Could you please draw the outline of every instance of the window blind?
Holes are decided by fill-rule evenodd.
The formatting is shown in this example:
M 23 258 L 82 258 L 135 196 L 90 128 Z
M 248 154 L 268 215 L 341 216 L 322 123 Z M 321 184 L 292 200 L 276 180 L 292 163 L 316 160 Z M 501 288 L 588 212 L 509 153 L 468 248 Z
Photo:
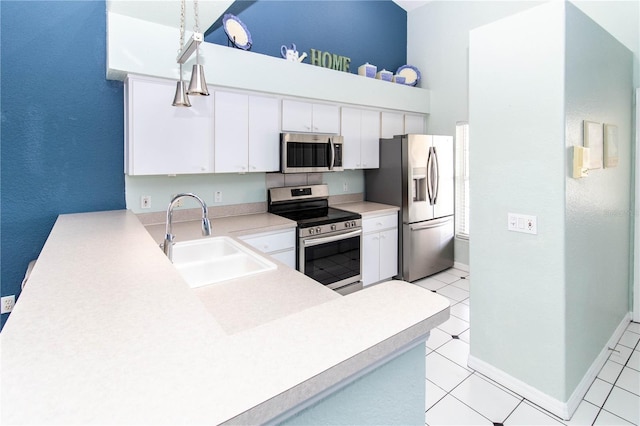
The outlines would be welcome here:
M 465 239 L 469 239 L 469 127 L 467 122 L 457 122 L 456 127 L 455 154 L 456 156 L 456 207 L 455 209 L 456 237 Z

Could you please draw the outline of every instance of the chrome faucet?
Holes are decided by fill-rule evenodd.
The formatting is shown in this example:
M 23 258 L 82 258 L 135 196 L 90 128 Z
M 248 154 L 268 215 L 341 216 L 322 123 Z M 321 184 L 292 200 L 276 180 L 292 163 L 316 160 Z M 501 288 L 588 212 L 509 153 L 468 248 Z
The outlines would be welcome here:
M 192 193 L 179 193 L 173 197 L 167 209 L 166 226 L 166 231 L 163 246 L 163 250 L 166 256 L 172 261 L 172 251 L 174 236 L 172 233 L 172 220 L 173 208 L 178 200 L 184 197 L 191 197 L 197 200 L 200 204 L 202 208 L 202 236 L 209 236 L 211 233 L 211 225 L 208 216 L 208 211 L 206 203 L 198 196 Z

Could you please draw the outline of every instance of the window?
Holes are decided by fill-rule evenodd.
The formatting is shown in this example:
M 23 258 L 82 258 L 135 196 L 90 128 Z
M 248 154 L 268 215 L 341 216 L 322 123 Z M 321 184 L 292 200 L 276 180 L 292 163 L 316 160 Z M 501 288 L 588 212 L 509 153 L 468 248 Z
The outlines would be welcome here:
M 464 122 L 457 122 L 456 127 L 455 153 L 456 159 L 456 207 L 455 212 L 456 216 L 455 220 L 456 224 L 456 237 L 465 239 L 469 239 L 469 140 L 468 123 Z

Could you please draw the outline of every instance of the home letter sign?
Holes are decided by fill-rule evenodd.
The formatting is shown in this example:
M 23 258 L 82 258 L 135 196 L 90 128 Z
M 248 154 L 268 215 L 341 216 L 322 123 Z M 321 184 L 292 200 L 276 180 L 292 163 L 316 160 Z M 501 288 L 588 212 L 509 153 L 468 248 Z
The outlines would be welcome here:
M 310 49 L 311 53 L 311 64 L 323 67 L 340 71 L 349 72 L 349 67 L 351 59 L 347 57 L 334 54 L 328 52 L 324 52 L 314 49 Z

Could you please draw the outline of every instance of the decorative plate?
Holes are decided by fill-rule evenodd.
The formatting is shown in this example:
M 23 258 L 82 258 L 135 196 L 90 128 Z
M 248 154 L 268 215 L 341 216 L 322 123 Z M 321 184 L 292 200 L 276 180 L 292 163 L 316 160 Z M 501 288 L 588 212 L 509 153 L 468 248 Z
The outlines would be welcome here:
M 405 77 L 405 82 L 404 84 L 412 86 L 418 85 L 417 84 L 421 78 L 421 74 L 419 70 L 415 66 L 409 65 L 404 65 L 397 69 L 396 75 Z
M 251 48 L 252 42 L 251 34 L 245 24 L 234 15 L 230 14 L 225 14 L 223 18 L 223 27 L 226 34 L 231 43 L 240 49 L 247 50 Z

